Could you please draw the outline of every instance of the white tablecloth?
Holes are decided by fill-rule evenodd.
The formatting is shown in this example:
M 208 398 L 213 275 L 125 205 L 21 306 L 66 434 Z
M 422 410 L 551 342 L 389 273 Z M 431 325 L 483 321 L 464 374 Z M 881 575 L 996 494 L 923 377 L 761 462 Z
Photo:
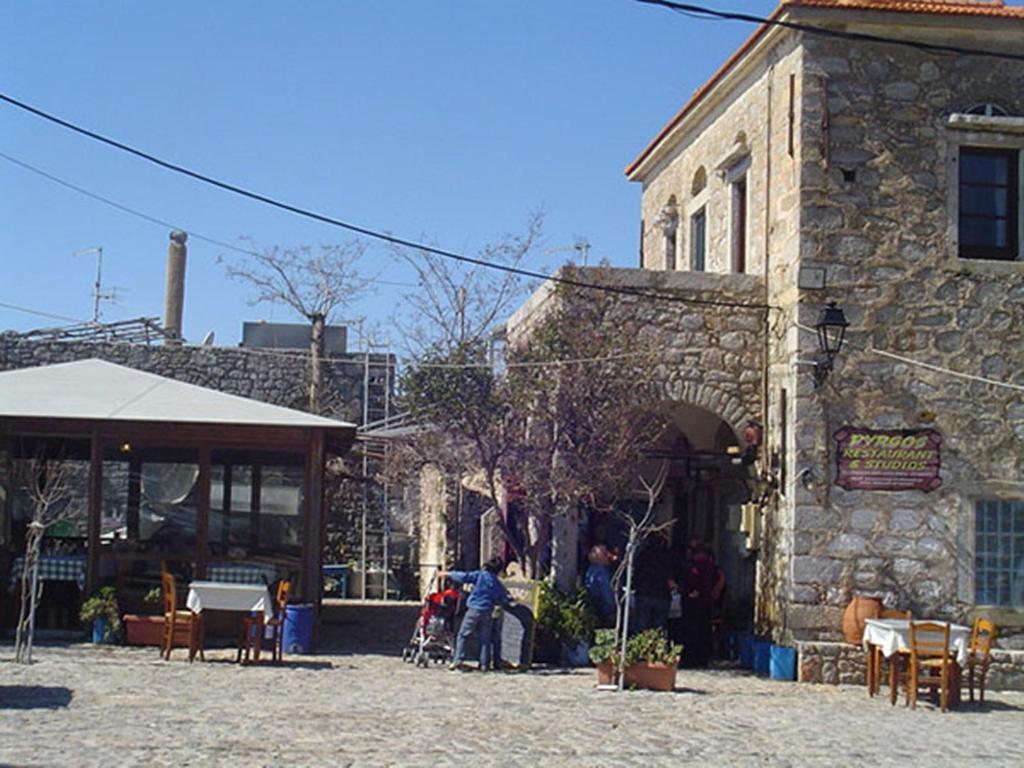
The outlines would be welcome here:
M 274 602 L 267 587 L 263 585 L 228 583 L 212 581 L 192 581 L 190 585 L 186 604 L 189 610 L 199 614 L 204 610 L 219 610 L 245 612 L 262 611 L 266 620 L 274 616 Z
M 886 659 L 899 651 L 910 652 L 910 622 L 905 619 L 866 619 L 862 643 L 867 651 L 869 645 L 879 646 Z M 958 663 L 963 667 L 968 659 L 971 633 L 970 627 L 954 624 L 950 624 L 950 647 Z

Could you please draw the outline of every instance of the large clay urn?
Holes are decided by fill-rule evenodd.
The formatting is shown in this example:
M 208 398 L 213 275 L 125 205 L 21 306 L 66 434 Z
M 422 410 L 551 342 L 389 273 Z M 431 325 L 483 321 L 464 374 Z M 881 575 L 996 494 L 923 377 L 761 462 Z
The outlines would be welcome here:
M 856 645 L 861 645 L 866 618 L 877 618 L 880 614 L 882 604 L 880 598 L 865 596 L 853 596 L 844 613 L 842 627 L 846 642 Z

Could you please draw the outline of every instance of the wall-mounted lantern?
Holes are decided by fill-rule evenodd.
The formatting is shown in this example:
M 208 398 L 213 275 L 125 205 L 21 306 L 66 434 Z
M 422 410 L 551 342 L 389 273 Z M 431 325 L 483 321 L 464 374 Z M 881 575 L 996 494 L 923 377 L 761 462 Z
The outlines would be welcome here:
M 816 362 L 814 368 L 815 388 L 820 387 L 833 369 L 835 360 L 842 348 L 844 342 L 846 329 L 850 325 L 841 309 L 832 300 L 823 309 L 818 321 L 815 325 L 821 356 Z

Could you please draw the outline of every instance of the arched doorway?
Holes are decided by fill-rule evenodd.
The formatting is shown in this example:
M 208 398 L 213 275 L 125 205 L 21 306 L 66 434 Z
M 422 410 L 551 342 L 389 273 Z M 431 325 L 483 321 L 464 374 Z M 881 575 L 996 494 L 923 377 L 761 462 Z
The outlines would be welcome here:
M 725 588 L 712 611 L 715 653 L 724 653 L 724 634 L 730 630 L 748 629 L 753 625 L 755 602 L 756 552 L 748 548 L 748 536 L 741 531 L 742 506 L 750 501 L 753 457 L 732 426 L 716 414 L 700 406 L 675 401 L 658 404 L 655 409 L 664 419 L 664 429 L 646 450 L 641 472 L 647 478 L 654 478 L 662 467 L 667 467 L 667 478 L 655 507 L 655 521 L 660 524 L 670 523 L 670 558 L 682 580 L 687 557 L 687 544 L 698 535 L 725 579 Z M 622 552 L 625 542 L 626 527 L 612 515 L 595 513 L 589 519 L 589 544 L 603 543 Z M 638 493 L 619 503 L 635 507 L 634 518 L 646 505 L 646 498 Z M 639 556 L 636 567 L 642 568 L 645 560 Z

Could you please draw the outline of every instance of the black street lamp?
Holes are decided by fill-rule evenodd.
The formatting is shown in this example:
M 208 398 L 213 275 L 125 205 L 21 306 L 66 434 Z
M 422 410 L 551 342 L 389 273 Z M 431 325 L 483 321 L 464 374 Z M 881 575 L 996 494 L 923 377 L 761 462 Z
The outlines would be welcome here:
M 814 372 L 815 388 L 820 387 L 833 369 L 834 361 L 843 346 L 846 330 L 849 324 L 841 308 L 832 300 L 824 307 L 818 320 L 814 327 L 817 333 L 821 356 L 815 364 Z

